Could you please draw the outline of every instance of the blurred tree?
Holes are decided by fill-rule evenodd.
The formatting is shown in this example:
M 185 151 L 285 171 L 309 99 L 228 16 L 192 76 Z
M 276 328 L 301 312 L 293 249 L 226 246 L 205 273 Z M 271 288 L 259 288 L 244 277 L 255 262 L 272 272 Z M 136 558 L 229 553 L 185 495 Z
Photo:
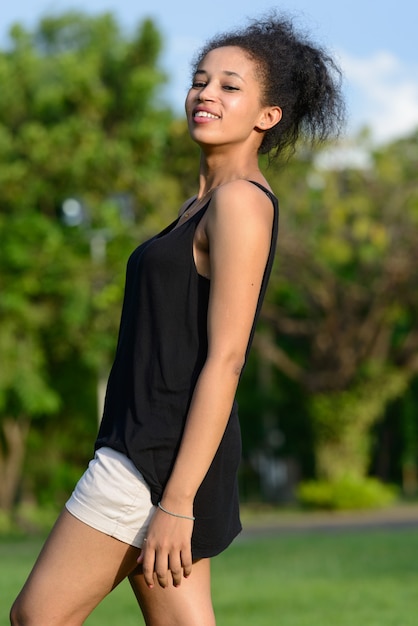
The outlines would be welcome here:
M 93 404 L 97 374 L 106 374 L 115 345 L 126 259 L 135 244 L 167 223 L 183 199 L 195 192 L 197 149 L 189 139 L 185 122 L 174 118 L 158 96 L 164 77 L 158 66 L 162 40 L 151 20 L 144 20 L 130 38 L 123 34 L 110 14 L 92 18 L 76 12 L 42 20 L 32 33 L 17 25 L 11 30 L 9 47 L 0 53 L 0 347 L 2 365 L 0 374 L 0 508 L 10 509 L 20 486 L 25 447 L 30 446 L 23 489 L 33 491 L 45 501 L 71 487 L 74 476 L 63 460 L 84 464 L 90 453 L 97 419 Z M 415 259 L 418 232 L 417 135 L 375 151 L 367 168 L 321 166 L 317 155 L 303 148 L 284 171 L 266 163 L 267 175 L 282 202 L 278 255 L 252 356 L 241 387 L 244 448 L 250 459 L 253 449 L 267 447 L 270 454 L 298 455 L 309 473 L 313 439 L 318 474 L 333 479 L 345 473 L 363 477 L 369 465 L 371 430 L 391 400 L 402 395 L 417 370 L 417 275 Z M 404 412 L 405 466 L 410 477 L 416 448 L 412 409 Z M 254 412 L 262 413 L 261 420 L 253 420 Z M 282 412 L 277 425 L 277 406 Z
M 32 33 L 15 24 L 11 30 L 8 48 L 0 52 L 0 299 L 0 348 L 2 365 L 0 375 L 0 508 L 9 510 L 15 500 L 21 477 L 30 421 L 37 416 L 37 431 L 47 437 L 51 448 L 57 440 L 77 448 L 75 455 L 86 452 L 85 421 L 97 426 L 97 415 L 86 413 L 79 371 L 94 394 L 94 372 L 107 369 L 114 348 L 121 306 L 125 260 L 140 239 L 160 226 L 180 201 L 181 186 L 164 169 L 164 151 L 173 117 L 158 96 L 165 78 L 158 66 L 162 40 L 152 21 L 144 20 L 130 38 L 123 34 L 111 14 L 94 17 L 71 12 L 61 16 L 44 18 Z M 49 456 L 33 436 L 35 454 Z M 36 464 L 29 459 L 34 471 L 27 473 L 27 484 L 37 476 Z M 46 416 L 61 416 L 56 428 Z M 79 433 L 76 447 L 70 433 Z M 64 447 L 56 456 L 67 454 Z M 93 441 L 89 436 L 89 452 Z
M 278 171 L 275 186 L 283 200 L 278 260 L 263 315 L 263 323 L 270 329 L 268 334 L 258 333 L 255 348 L 290 379 L 299 384 L 311 398 L 308 405 L 315 435 L 315 452 L 318 476 L 334 480 L 342 476 L 365 477 L 370 459 L 370 434 L 373 424 L 384 415 L 386 405 L 404 392 L 418 368 L 418 328 L 416 324 L 418 309 L 418 274 L 416 262 L 416 250 L 418 246 L 418 184 L 416 178 L 418 159 L 417 134 L 374 152 L 368 167 L 352 168 L 319 167 L 317 156 L 306 153 L 286 168 L 286 178 Z

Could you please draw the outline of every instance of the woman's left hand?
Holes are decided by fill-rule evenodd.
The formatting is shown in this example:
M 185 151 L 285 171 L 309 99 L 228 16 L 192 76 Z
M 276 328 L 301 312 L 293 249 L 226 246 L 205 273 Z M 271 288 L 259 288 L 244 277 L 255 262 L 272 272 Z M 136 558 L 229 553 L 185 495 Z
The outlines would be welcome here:
M 154 585 L 154 573 L 160 586 L 164 588 L 170 584 L 170 574 L 174 586 L 178 587 L 181 583 L 182 577 L 186 578 L 191 575 L 192 567 L 191 539 L 193 528 L 193 521 L 170 515 L 157 508 L 149 526 L 148 531 L 138 562 L 142 566 L 145 582 L 151 590 Z

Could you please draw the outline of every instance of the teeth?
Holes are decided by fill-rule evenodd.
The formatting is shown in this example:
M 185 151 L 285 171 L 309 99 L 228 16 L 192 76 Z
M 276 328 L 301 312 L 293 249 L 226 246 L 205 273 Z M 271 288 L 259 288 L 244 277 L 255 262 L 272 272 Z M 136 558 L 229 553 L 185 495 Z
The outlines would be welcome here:
M 199 111 L 195 113 L 195 117 L 203 117 L 207 118 L 218 119 L 218 116 L 217 116 L 205 111 Z

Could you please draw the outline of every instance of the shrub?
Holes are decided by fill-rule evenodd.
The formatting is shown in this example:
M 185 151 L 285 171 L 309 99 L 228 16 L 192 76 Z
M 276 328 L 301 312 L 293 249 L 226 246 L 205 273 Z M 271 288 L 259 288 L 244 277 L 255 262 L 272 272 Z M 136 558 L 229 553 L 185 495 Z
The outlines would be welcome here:
M 339 510 L 353 510 L 377 508 L 388 506 L 396 500 L 397 494 L 397 489 L 390 485 L 386 485 L 374 478 L 356 479 L 346 478 L 335 481 L 309 481 L 301 483 L 298 488 L 297 493 L 299 501 L 303 506 L 316 509 Z

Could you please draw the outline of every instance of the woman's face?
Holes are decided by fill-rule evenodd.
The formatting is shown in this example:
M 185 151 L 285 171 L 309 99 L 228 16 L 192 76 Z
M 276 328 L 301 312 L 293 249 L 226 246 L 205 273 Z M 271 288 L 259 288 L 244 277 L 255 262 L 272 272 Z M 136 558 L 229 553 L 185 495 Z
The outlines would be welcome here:
M 236 46 L 227 46 L 211 50 L 201 61 L 193 78 L 193 82 L 186 99 L 186 113 L 191 137 L 201 146 L 223 146 L 253 141 L 257 149 L 261 139 L 263 112 L 266 108 L 262 104 L 262 87 L 257 76 L 257 65 L 244 50 Z

